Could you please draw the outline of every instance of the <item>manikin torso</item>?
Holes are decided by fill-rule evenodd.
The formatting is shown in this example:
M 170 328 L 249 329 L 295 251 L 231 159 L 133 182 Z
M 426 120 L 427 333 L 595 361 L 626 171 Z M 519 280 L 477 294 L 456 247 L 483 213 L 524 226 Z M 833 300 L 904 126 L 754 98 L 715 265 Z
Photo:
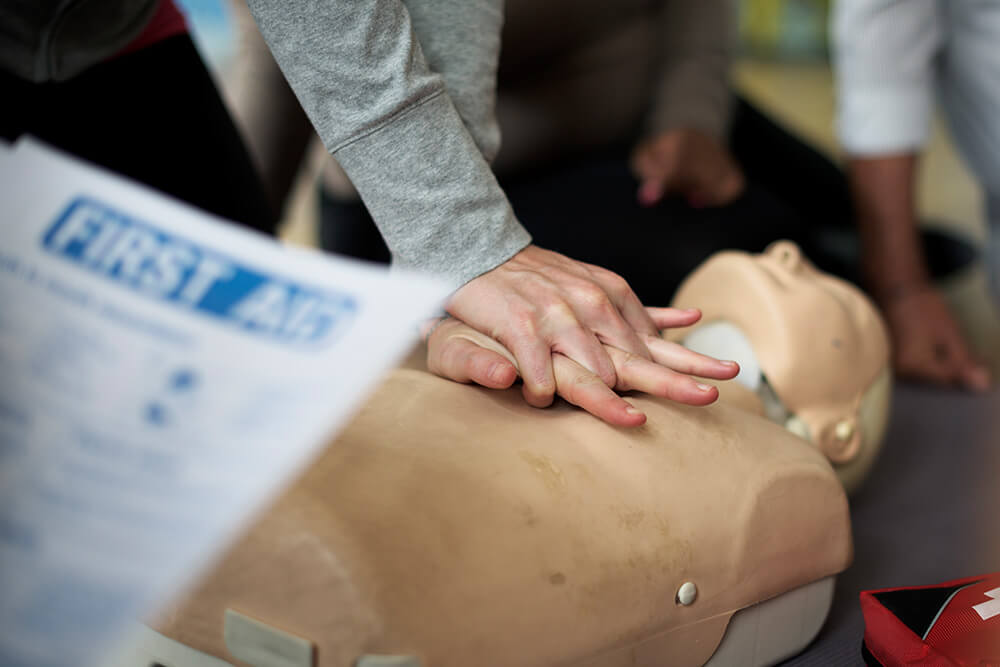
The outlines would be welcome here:
M 727 650 L 745 664 L 745 648 L 726 648 L 740 616 L 827 580 L 849 565 L 851 545 L 846 495 L 824 452 L 760 414 L 766 401 L 745 381 L 725 387 L 719 404 L 698 409 L 643 395 L 629 397 L 649 418 L 640 429 L 616 429 L 563 402 L 543 411 L 526 406 L 518 389 L 496 391 L 456 384 L 427 373 L 417 365 L 394 371 L 346 430 L 218 562 L 213 570 L 153 622 L 157 641 L 231 664 L 314 666 L 578 665 L 584 667 L 729 664 Z M 773 367 L 772 347 L 796 354 L 815 348 L 814 331 L 802 341 L 797 317 L 780 311 L 789 304 L 837 311 L 818 331 L 847 338 L 851 330 L 861 337 L 850 358 L 871 361 L 871 368 L 855 365 L 850 388 L 832 387 L 826 403 L 783 399 L 780 406 L 822 432 L 823 419 L 856 419 L 861 396 L 877 383 L 884 351 L 879 322 L 866 330 L 868 303 L 838 283 L 830 285 L 778 245 L 766 257 L 722 256 L 723 271 L 709 261 L 678 294 L 679 302 L 708 284 L 700 299 L 706 326 L 728 322 L 751 352 L 744 354 L 745 370 L 765 377 L 779 396 L 795 383 L 795 368 L 826 368 L 822 360 Z M 738 316 L 717 277 L 728 271 L 744 276 L 736 285 L 748 290 L 754 273 L 770 286 L 756 301 L 757 319 L 785 329 L 765 338 Z M 751 636 L 755 645 L 779 646 L 751 664 L 768 664 L 802 648 L 802 643 L 781 648 L 782 635 Z M 781 612 L 806 617 L 808 602 Z M 183 661 L 176 667 L 225 664 Z

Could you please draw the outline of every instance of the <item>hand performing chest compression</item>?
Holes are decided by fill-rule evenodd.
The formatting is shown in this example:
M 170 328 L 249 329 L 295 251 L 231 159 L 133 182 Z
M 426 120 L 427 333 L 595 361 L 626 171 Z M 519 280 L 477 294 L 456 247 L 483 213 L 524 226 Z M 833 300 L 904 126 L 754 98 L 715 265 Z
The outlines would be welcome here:
M 740 368 L 735 362 L 717 360 L 694 352 L 652 333 L 638 335 L 646 355 L 637 354 L 603 342 L 597 344 L 611 367 L 611 378 L 604 378 L 577 360 L 553 349 L 542 351 L 551 382 L 552 391 L 543 403 L 525 379 L 524 394 L 530 404 L 542 407 L 550 404 L 554 393 L 612 425 L 631 427 L 643 425 L 646 416 L 621 396 L 619 392 L 640 391 L 690 405 L 708 405 L 718 399 L 718 389 L 697 379 L 729 380 L 738 374 Z M 473 383 L 495 389 L 507 389 L 520 377 L 524 378 L 521 360 L 497 340 L 452 317 L 429 322 L 424 332 L 427 344 L 427 365 L 430 372 L 458 382 Z M 671 308 L 645 308 L 644 314 L 652 324 L 655 331 L 694 324 L 702 316 L 698 310 L 682 310 Z

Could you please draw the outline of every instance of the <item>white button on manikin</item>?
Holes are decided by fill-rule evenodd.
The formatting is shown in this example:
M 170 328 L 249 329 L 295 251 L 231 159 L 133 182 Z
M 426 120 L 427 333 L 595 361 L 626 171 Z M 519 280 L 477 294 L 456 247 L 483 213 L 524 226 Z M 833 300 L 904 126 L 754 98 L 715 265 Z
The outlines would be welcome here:
M 697 596 L 697 589 L 694 583 L 690 582 L 684 582 L 679 588 L 676 595 L 676 602 L 684 606 L 688 606 L 694 603 Z

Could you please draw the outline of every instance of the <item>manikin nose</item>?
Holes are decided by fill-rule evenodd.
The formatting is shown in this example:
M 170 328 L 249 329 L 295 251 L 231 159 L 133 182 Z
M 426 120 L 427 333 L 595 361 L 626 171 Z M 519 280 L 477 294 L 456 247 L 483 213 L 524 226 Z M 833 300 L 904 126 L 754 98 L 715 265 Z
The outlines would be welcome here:
M 765 254 L 776 259 L 782 267 L 790 271 L 796 271 L 801 264 L 802 260 L 801 252 L 799 248 L 795 243 L 785 240 L 773 242 L 765 251 Z

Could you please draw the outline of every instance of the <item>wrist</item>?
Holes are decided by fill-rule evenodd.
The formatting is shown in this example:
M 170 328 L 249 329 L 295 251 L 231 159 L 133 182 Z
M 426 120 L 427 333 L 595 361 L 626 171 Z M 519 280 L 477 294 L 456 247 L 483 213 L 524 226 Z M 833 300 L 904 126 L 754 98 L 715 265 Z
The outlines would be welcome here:
M 862 257 L 862 273 L 869 292 L 878 304 L 885 304 L 894 302 L 913 294 L 920 293 L 934 288 L 929 274 L 915 257 L 919 257 L 919 253 L 905 253 L 901 251 L 894 253 L 875 252 L 869 249 Z
M 427 320 L 420 326 L 420 333 L 422 342 L 426 344 L 429 342 L 431 336 L 440 325 L 451 319 L 451 314 L 446 313 L 442 316 L 441 316 Z
M 883 307 L 890 307 L 915 296 L 934 291 L 936 287 L 928 280 L 909 280 L 885 283 L 871 290 L 874 300 Z

